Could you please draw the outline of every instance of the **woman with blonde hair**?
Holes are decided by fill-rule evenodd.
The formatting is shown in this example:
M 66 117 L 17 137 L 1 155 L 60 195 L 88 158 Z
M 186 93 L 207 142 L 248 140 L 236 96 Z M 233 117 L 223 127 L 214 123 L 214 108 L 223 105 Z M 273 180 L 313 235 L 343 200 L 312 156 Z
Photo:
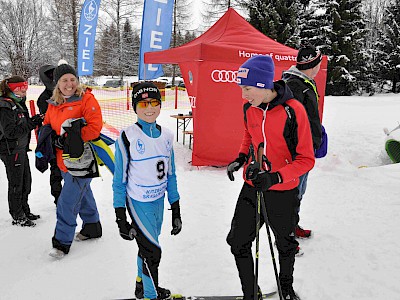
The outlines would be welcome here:
M 96 204 L 90 185 L 92 178 L 99 175 L 91 172 L 79 173 L 73 172 L 72 168 L 67 169 L 65 158 L 67 149 L 77 145 L 68 144 L 72 141 L 65 129 L 75 121 L 79 120 L 79 138 L 84 143 L 98 138 L 103 125 L 100 107 L 94 96 L 89 89 L 84 91 L 78 80 L 75 69 L 64 61 L 60 61 L 59 65 L 54 70 L 54 80 L 56 85 L 45 116 L 44 125 L 49 124 L 56 133 L 55 142 L 57 164 L 61 171 L 64 183 L 57 205 L 57 221 L 54 235 L 52 239 L 53 248 L 49 255 L 57 258 L 61 258 L 68 253 L 75 235 L 76 221 L 78 213 L 83 221 L 82 228 L 75 238 L 79 241 L 102 237 L 102 229 Z

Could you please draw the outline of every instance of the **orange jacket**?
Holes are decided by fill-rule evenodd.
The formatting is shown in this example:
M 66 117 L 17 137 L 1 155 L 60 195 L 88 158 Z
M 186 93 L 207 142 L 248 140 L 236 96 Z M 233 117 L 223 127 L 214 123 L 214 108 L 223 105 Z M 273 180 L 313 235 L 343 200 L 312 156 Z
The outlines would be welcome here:
M 103 125 L 101 110 L 99 105 L 93 94 L 88 89 L 82 97 L 76 96 L 72 96 L 68 98 L 66 103 L 59 105 L 50 101 L 43 124 L 50 124 L 53 130 L 59 135 L 61 130 L 61 125 L 65 120 L 73 118 L 84 118 L 87 124 L 87 125 L 82 128 L 81 134 L 82 138 L 85 142 L 98 138 Z M 63 151 L 57 148 L 56 150 L 57 166 L 64 172 L 68 172 L 63 162 L 62 155 Z

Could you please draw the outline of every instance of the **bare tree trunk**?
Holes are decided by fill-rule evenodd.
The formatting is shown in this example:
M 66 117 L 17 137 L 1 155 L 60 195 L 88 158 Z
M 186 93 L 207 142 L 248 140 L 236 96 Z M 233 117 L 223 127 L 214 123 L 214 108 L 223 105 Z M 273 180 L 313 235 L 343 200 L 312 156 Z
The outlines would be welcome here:
M 76 0 L 71 0 L 71 6 L 72 14 L 71 12 L 72 28 L 73 44 L 73 48 L 74 56 L 73 54 L 74 60 L 74 67 L 77 68 L 77 64 L 78 44 L 78 35 L 77 10 L 77 6 L 78 4 Z

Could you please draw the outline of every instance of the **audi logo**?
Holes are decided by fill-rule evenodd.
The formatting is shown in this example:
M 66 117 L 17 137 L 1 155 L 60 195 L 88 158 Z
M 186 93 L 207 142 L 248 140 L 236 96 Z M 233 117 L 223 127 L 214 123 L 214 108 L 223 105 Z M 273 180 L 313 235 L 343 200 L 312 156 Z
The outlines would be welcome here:
M 214 82 L 223 83 L 237 83 L 237 71 L 227 70 L 213 70 L 211 74 L 211 77 Z

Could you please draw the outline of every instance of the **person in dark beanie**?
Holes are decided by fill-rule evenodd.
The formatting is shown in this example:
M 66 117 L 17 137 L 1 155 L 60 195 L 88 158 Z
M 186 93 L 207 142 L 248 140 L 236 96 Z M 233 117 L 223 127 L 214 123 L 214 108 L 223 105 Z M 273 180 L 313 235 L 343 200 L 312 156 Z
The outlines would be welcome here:
M 28 197 L 31 191 L 32 180 L 28 156 L 29 146 L 31 131 L 37 127 L 43 120 L 43 115 L 37 115 L 30 118 L 28 112 L 26 105 L 26 93 L 28 88 L 28 84 L 26 80 L 20 76 L 12 76 L 1 81 L 0 86 L 0 158 L 5 165 L 8 182 L 8 194 L 9 212 L 13 219 L 12 224 L 15 225 L 31 227 L 35 226 L 34 220 L 41 217 L 31 213 L 28 201 Z
M 295 99 L 301 102 L 305 108 L 309 120 L 313 142 L 313 146 L 314 150 L 319 149 L 322 142 L 322 127 L 319 115 L 318 104 L 318 99 L 319 97 L 316 84 L 314 80 L 320 69 L 322 57 L 321 52 L 311 45 L 305 45 L 300 48 L 298 52 L 296 66 L 291 66 L 289 70 L 283 72 L 282 78 L 287 84 L 291 90 Z M 299 186 L 299 200 L 301 202 L 306 190 L 309 171 L 300 177 Z M 304 229 L 299 225 L 297 225 L 295 233 L 297 238 L 307 238 L 311 237 L 312 231 L 308 229 Z
M 161 300 L 171 298 L 171 290 L 159 287 L 158 268 L 161 258 L 161 247 L 159 243 L 159 237 L 163 221 L 164 203 L 165 192 L 167 192 L 172 214 L 172 228 L 171 235 L 176 235 L 182 230 L 182 224 L 180 210 L 180 198 L 177 187 L 173 146 L 173 132 L 155 122 L 161 111 L 161 94 L 157 87 L 151 82 L 143 82 L 133 86 L 132 97 L 132 104 L 137 116 L 137 122 L 122 131 L 115 144 L 115 170 L 113 180 L 113 204 L 120 236 L 126 240 L 136 239 L 139 250 L 137 259 L 138 271 L 136 279 L 135 295 L 136 299 L 154 299 Z M 132 219 L 131 223 L 127 221 L 126 209 Z
M 298 187 L 299 177 L 314 167 L 314 156 L 308 118 L 303 106 L 297 101 L 293 99 L 293 95 L 284 81 L 273 81 L 274 75 L 274 63 L 270 56 L 259 55 L 249 59 L 240 67 L 237 74 L 238 84 L 242 91 L 245 130 L 238 157 L 227 166 L 227 173 L 230 180 L 234 180 L 233 173 L 243 167 L 244 184 L 238 198 L 227 241 L 234 256 L 240 279 L 245 300 L 262 299 L 262 293 L 258 287 L 258 295 L 254 295 L 256 288 L 255 284 L 254 265 L 252 254 L 252 243 L 256 237 L 256 226 L 257 194 L 262 193 L 261 201 L 263 201 L 267 211 L 268 222 L 274 234 L 279 255 L 279 279 L 284 299 L 293 300 L 299 299 L 293 288 L 293 275 L 296 252 L 298 245 L 293 233 L 298 220 Z M 260 165 L 260 169 L 250 177 L 250 165 L 254 164 L 254 158 Z M 262 214 L 260 226 L 265 222 Z
M 45 86 L 45 90 L 41 93 L 37 101 L 40 113 L 44 115 L 46 113 L 48 106 L 48 101 L 52 96 L 55 85 L 53 78 L 53 73 L 56 66 L 47 64 L 42 66 L 39 70 L 39 77 L 42 82 Z M 49 160 L 50 166 L 50 181 L 51 193 L 54 198 L 54 203 L 57 204 L 58 198 L 61 192 L 62 186 L 62 178 L 60 169 L 58 168 L 56 159 Z
M 57 206 L 57 220 L 54 235 L 52 238 L 53 249 L 50 251 L 49 255 L 55 258 L 61 258 L 68 254 L 75 236 L 75 241 L 82 241 L 94 238 L 100 238 L 102 235 L 102 229 L 95 199 L 90 186 L 93 176 L 89 174 L 87 175 L 78 176 L 74 171 L 67 168 L 64 162 L 65 154 L 65 150 L 77 146 L 69 144 L 71 140 L 70 135 L 66 136 L 64 132 L 69 129 L 66 124 L 78 119 L 84 119 L 85 121 L 80 129 L 80 141 L 87 142 L 98 138 L 103 125 L 101 110 L 99 104 L 94 96 L 88 88 L 85 92 L 77 79 L 75 69 L 62 60 L 54 70 L 53 75 L 56 84 L 50 101 L 48 107 L 43 124 L 45 125 L 49 124 L 56 133 L 54 140 L 54 145 L 56 148 L 56 157 L 57 163 L 64 181 L 64 185 L 59 196 Z M 77 225 L 76 220 L 78 213 L 83 222 L 81 231 L 75 235 L 75 229 Z

